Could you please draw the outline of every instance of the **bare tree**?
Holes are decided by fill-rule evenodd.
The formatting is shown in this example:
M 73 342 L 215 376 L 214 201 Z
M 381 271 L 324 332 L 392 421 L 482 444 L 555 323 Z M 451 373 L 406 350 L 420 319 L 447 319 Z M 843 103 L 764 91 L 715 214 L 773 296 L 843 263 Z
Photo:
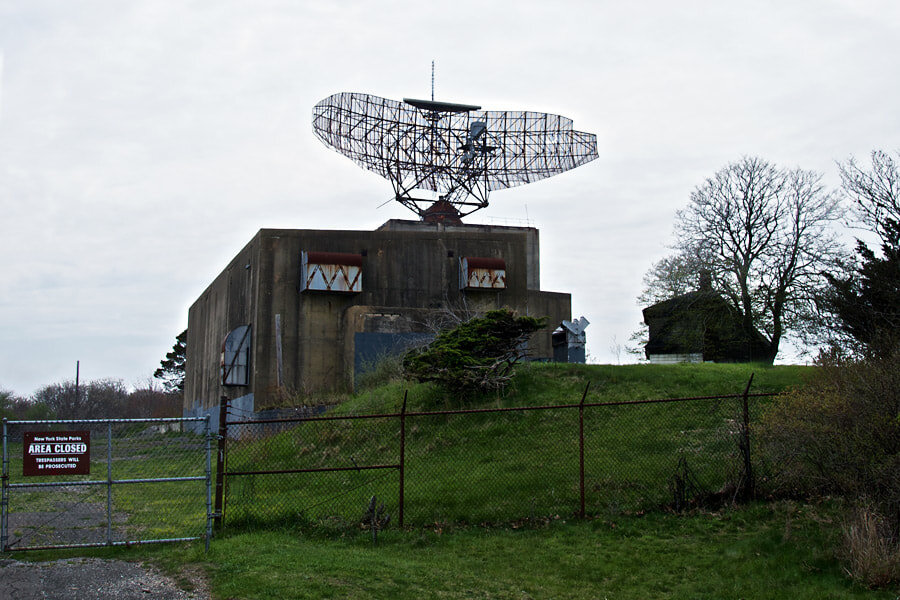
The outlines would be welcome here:
M 59 418 L 102 418 L 123 416 L 123 411 L 128 395 L 128 391 L 121 380 L 115 379 L 101 379 L 86 383 L 77 389 L 74 381 L 69 380 L 61 383 L 47 385 L 35 392 L 32 401 L 38 404 L 44 405 Z
M 644 289 L 637 299 L 638 305 L 645 306 L 661 302 L 673 297 L 684 294 L 697 289 L 699 281 L 699 275 L 704 269 L 704 263 L 699 257 L 683 251 L 663 258 L 652 265 L 651 269 L 646 272 L 643 278 Z
M 888 242 L 895 229 L 888 226 L 889 221 L 900 225 L 900 168 L 891 155 L 883 151 L 876 150 L 871 153 L 872 170 L 861 167 L 851 157 L 847 162 L 839 164 L 843 190 L 854 205 L 854 212 L 865 228 L 880 235 L 883 241 Z
M 470 306 L 466 297 L 461 297 L 456 301 L 451 301 L 445 291 L 441 308 L 430 310 L 424 320 L 415 322 L 417 326 L 436 336 L 443 331 L 452 329 L 481 315 L 483 311 L 479 312 L 476 307 Z
M 11 391 L 0 389 L 0 417 L 12 419 L 43 419 L 52 417 L 50 411 L 43 405 L 15 395 Z
M 32 398 L 33 402 L 46 406 L 49 410 L 60 418 L 75 418 L 84 416 L 86 418 L 93 416 L 91 408 L 87 406 L 87 398 L 82 389 L 77 390 L 74 381 L 65 381 L 67 382 L 46 385 L 35 392 Z
M 139 382 L 129 394 L 122 409 L 122 416 L 130 418 L 144 418 L 177 417 L 182 415 L 182 397 L 181 392 L 170 389 L 161 389 L 152 378 L 147 378 L 143 382 Z M 164 384 L 163 388 L 171 387 Z
M 616 364 L 621 364 L 621 355 L 623 348 L 622 344 L 617 340 L 617 336 L 613 334 L 610 344 L 609 349 L 611 353 L 615 356 L 616 360 Z
M 744 333 L 750 337 L 754 328 L 767 337 L 771 351 L 767 360 L 773 359 L 786 332 L 793 332 L 804 339 L 815 323 L 815 291 L 824 284 L 822 272 L 832 269 L 844 252 L 831 227 L 842 213 L 838 195 L 823 188 L 820 174 L 799 169 L 785 170 L 756 157 L 746 157 L 725 167 L 692 191 L 690 205 L 676 214 L 674 254 L 655 265 L 646 278 L 645 298 L 666 298 L 683 289 L 690 273 L 708 272 L 712 288 L 722 294 L 739 313 Z

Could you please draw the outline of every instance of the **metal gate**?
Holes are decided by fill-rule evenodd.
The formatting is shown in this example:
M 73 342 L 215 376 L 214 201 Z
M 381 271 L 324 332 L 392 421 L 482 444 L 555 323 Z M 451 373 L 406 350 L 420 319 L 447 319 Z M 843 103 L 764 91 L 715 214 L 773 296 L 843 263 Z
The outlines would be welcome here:
M 192 418 L 94 419 L 64 420 L 3 420 L 2 441 L 2 512 L 0 516 L 0 551 L 11 551 L 129 545 L 205 539 L 208 546 L 212 531 L 211 486 L 211 437 L 208 416 Z

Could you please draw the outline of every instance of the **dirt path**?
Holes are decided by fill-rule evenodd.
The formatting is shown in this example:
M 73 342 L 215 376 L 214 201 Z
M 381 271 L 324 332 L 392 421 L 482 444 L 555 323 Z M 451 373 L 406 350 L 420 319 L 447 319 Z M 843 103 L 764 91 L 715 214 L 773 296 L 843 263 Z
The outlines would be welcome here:
M 131 562 L 90 558 L 73 558 L 49 562 L 20 562 L 9 559 L 0 559 L 0 600 L 97 600 L 114 598 L 118 600 L 190 600 L 208 600 L 210 596 L 204 581 L 198 577 L 187 577 L 194 591 L 186 591 L 177 585 L 175 581 L 149 566 Z

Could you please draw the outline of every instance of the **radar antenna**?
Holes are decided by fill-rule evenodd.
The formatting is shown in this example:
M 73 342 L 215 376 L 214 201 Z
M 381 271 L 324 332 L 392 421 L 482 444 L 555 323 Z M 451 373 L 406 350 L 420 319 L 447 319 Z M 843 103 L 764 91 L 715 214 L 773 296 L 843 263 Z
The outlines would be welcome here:
M 574 130 L 571 119 L 554 114 L 520 111 L 481 111 L 481 106 L 406 98 L 401 102 L 362 93 L 338 93 L 322 100 L 313 107 L 313 131 L 320 140 L 364 168 L 377 173 L 391 182 L 396 200 L 427 221 L 461 223 L 460 218 L 487 206 L 490 191 L 523 185 L 567 171 L 598 158 L 596 135 Z

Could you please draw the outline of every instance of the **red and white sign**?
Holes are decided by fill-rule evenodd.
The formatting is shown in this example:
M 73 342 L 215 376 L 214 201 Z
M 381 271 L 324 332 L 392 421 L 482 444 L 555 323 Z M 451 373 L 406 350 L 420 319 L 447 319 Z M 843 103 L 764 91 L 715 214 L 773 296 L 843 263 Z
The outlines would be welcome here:
M 23 432 L 23 476 L 58 475 L 85 475 L 90 473 L 90 431 L 66 431 L 62 432 Z

